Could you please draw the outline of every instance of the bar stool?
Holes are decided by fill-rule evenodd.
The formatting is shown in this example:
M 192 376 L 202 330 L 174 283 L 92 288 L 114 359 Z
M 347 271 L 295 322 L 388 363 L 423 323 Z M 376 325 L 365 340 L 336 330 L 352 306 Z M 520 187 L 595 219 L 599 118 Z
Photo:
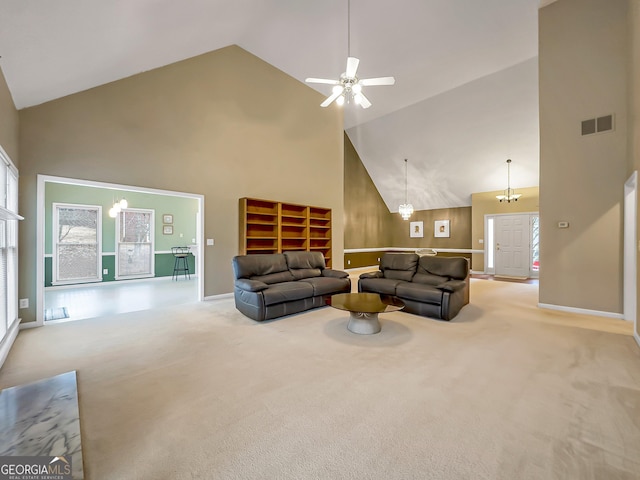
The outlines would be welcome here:
M 172 253 L 175 259 L 174 262 L 174 268 L 173 272 L 172 279 L 177 281 L 180 273 L 183 273 L 185 277 L 190 279 L 190 274 L 188 262 L 188 256 L 191 250 L 187 247 L 171 247 Z

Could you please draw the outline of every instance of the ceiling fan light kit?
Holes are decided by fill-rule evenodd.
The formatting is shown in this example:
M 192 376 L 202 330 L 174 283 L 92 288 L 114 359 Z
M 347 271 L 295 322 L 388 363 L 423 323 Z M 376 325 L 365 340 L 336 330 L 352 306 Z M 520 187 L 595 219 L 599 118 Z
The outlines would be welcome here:
M 381 77 L 365 79 L 359 79 L 357 76 L 357 70 L 360 60 L 350 55 L 350 1 L 348 1 L 348 55 L 346 68 L 338 80 L 310 77 L 305 80 L 308 83 L 314 83 L 334 85 L 331 95 L 326 98 L 319 106 L 326 107 L 335 101 L 339 106 L 352 101 L 363 108 L 368 108 L 372 105 L 368 98 L 362 92 L 362 86 L 395 85 L 395 77 Z

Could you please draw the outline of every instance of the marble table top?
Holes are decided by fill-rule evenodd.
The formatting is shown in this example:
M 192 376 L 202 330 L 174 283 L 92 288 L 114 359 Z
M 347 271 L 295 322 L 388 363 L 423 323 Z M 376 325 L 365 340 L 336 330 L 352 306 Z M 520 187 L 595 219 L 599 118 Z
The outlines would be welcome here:
M 81 444 L 76 372 L 72 371 L 46 379 L 5 389 L 0 392 L 0 456 L 64 456 L 71 455 L 73 480 L 84 478 Z

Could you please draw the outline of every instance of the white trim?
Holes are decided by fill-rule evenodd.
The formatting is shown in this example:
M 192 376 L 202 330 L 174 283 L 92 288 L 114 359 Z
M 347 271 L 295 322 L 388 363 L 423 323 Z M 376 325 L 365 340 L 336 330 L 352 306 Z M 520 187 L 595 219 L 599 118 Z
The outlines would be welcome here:
M 31 321 L 33 322 L 20 323 L 20 330 L 30 329 L 33 328 L 39 327 L 42 325 L 38 325 L 36 321 Z
M 10 326 L 4 337 L 0 342 L 0 368 L 1 368 L 8 355 L 11 348 L 18 334 L 19 330 L 20 320 L 17 320 Z
M 152 252 L 155 254 L 153 255 L 160 254 L 167 254 L 172 255 L 172 253 L 170 250 L 166 250 L 160 251 L 159 250 Z M 101 257 L 108 256 L 114 256 L 117 254 L 114 252 L 101 252 Z M 49 253 L 45 254 L 44 253 L 44 258 L 53 258 L 53 255 Z
M 204 298 L 204 301 L 212 301 L 225 299 L 234 297 L 234 293 L 226 293 L 224 294 L 220 294 L 208 296 Z
M 559 311 L 563 312 L 572 313 L 595 316 L 618 319 L 623 320 L 623 315 L 619 313 L 608 312 L 585 309 L 572 307 L 541 303 L 538 303 L 538 307 L 540 308 Z
M 637 242 L 638 214 L 637 210 L 638 192 L 638 172 L 634 171 L 624 184 L 623 236 L 623 315 L 626 320 L 633 323 L 635 333 L 637 330 Z
M 425 248 L 430 248 L 436 252 L 451 253 L 484 253 L 484 250 L 468 249 L 440 248 L 423 247 L 415 248 L 391 247 L 382 247 L 380 248 L 370 248 L 348 249 L 344 249 L 344 254 L 351 253 L 357 253 L 380 252 L 378 251 L 387 252 L 415 252 L 420 249 Z
M 0 220 L 24 220 L 24 217 L 21 216 L 1 206 L 0 207 Z
M 638 345 L 639 347 L 640 345 L 640 335 L 634 331 L 634 337 Z
M 97 187 L 108 189 L 122 190 L 167 196 L 175 196 L 196 199 L 198 203 L 198 210 L 196 214 L 199 219 L 197 226 L 196 238 L 200 253 L 196 257 L 197 266 L 195 271 L 204 272 L 205 258 L 204 242 L 205 196 L 200 194 L 165 190 L 119 184 L 91 181 L 39 174 L 37 174 L 36 224 L 36 302 L 34 308 L 36 308 L 36 320 L 33 326 L 44 326 L 44 253 L 45 183 L 48 182 Z M 198 275 L 198 301 L 204 301 L 204 275 Z

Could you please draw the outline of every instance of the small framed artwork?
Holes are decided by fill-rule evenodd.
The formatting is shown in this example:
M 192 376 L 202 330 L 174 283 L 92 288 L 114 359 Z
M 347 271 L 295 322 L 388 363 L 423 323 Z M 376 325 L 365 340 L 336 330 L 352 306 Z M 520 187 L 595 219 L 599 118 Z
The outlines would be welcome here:
M 434 224 L 434 237 L 450 237 L 450 224 L 449 220 L 436 220 Z
M 171 225 L 163 225 L 163 234 L 166 235 L 172 235 L 173 233 L 173 226 Z
M 421 221 L 417 221 L 415 222 L 410 222 L 410 237 L 421 238 L 423 237 L 423 222 Z
M 163 214 L 163 223 L 166 224 L 173 224 L 173 215 L 171 214 Z

